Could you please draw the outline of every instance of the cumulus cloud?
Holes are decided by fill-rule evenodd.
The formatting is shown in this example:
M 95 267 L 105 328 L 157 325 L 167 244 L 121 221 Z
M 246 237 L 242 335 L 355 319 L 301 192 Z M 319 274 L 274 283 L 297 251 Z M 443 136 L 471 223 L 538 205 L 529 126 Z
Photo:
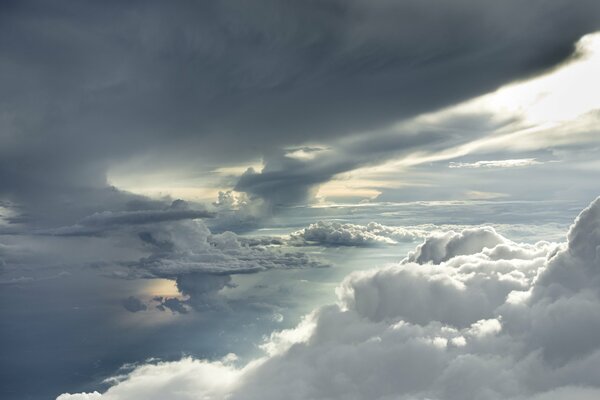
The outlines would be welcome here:
M 194 273 L 214 274 L 251 273 L 276 268 L 318 267 L 323 265 L 303 253 L 284 251 L 270 246 L 278 240 L 265 239 L 261 240 L 248 240 L 242 239 L 233 232 L 226 232 L 219 234 L 212 234 L 202 221 L 185 221 L 172 224 L 162 224 L 139 232 L 139 237 L 152 253 L 148 256 L 131 265 L 143 271 L 148 271 L 157 276 L 164 277 L 173 277 L 181 274 Z
M 184 298 L 157 298 L 156 308 L 186 314 L 191 308 L 198 309 L 227 306 L 219 294 L 220 290 L 231 285 L 231 275 L 255 273 L 272 269 L 289 269 L 323 267 L 327 265 L 302 252 L 284 250 L 284 241 L 276 237 L 242 237 L 232 232 L 213 233 L 202 219 L 216 215 L 209 211 L 193 209 L 185 201 L 175 200 L 169 206 L 152 210 L 108 211 L 94 214 L 82 219 L 75 225 L 35 231 L 38 236 L 83 236 L 91 240 L 104 240 L 118 246 L 124 241 L 130 248 L 124 259 L 107 261 L 101 253 L 98 259 L 89 260 L 87 264 L 104 266 L 111 276 L 126 278 L 162 278 L 174 280 Z M 147 306 L 133 296 L 123 301 L 124 308 L 132 312 L 143 311 Z M 227 194 L 222 194 L 218 206 L 229 207 Z M 0 256 L 5 252 L 0 244 Z
M 266 237 L 243 238 L 229 231 L 214 235 L 202 220 L 182 220 L 143 225 L 141 229 L 135 227 L 129 232 L 137 235 L 143 245 L 143 250 L 149 254 L 135 261 L 121 263 L 128 268 L 125 277 L 165 278 L 175 280 L 178 290 L 187 297 L 183 299 L 167 298 L 158 300 L 158 308 L 162 310 L 169 309 L 174 312 L 184 313 L 188 312 L 188 307 L 199 309 L 227 306 L 219 294 L 220 290 L 231 285 L 231 275 L 254 273 L 273 269 L 319 268 L 326 265 L 304 253 L 283 250 L 279 239 Z
M 492 248 L 507 241 L 491 227 L 478 227 L 466 229 L 459 233 L 452 231 L 438 234 L 434 234 L 429 237 L 412 252 L 406 258 L 405 262 L 414 262 L 422 264 L 430 262 L 435 263 L 439 263 L 447 260 L 457 255 L 477 253 L 487 247 Z
M 329 246 L 371 246 L 395 244 L 399 242 L 413 241 L 417 238 L 424 237 L 427 233 L 426 229 L 395 227 L 383 225 L 375 222 L 371 222 L 366 225 L 361 225 L 349 223 L 343 223 L 332 221 L 319 221 L 289 235 L 292 243 L 305 244 L 313 244 Z
M 221 361 L 210 362 L 187 359 L 177 362 L 161 363 L 140 367 L 102 395 L 101 399 L 189 399 L 201 397 L 209 399 L 279 399 L 285 397 L 297 399 L 420 399 L 461 400 L 465 399 L 516 400 L 592 399 L 600 396 L 600 339 L 596 333 L 600 328 L 600 235 L 600 202 L 599 198 L 581 213 L 569 231 L 567 244 L 541 242 L 531 246 L 514 243 L 485 228 L 454 237 L 469 241 L 478 236 L 490 246 L 466 246 L 451 258 L 429 260 L 425 263 L 408 262 L 349 275 L 337 290 L 339 304 L 322 307 L 307 316 L 297 328 L 273 334 L 264 347 L 268 355 L 240 367 Z

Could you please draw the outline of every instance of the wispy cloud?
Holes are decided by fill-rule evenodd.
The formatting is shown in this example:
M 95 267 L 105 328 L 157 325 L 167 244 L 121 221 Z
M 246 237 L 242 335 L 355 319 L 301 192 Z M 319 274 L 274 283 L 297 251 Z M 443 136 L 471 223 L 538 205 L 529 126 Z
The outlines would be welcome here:
M 449 162 L 449 168 L 507 168 L 524 167 L 541 164 L 543 163 L 533 158 L 526 158 L 524 159 L 517 159 L 495 160 L 490 160 L 488 161 L 484 160 L 470 163 L 466 162 Z

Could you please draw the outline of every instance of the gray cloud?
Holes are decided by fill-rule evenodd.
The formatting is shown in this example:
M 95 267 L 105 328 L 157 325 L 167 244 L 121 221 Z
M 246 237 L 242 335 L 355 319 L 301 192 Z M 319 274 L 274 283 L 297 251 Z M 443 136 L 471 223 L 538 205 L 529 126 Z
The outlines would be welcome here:
M 125 299 L 122 302 L 123 307 L 128 311 L 133 313 L 146 310 L 147 306 L 138 298 L 133 296 L 130 296 Z
M 220 290 L 231 285 L 231 275 L 255 273 L 273 269 L 320 268 L 328 266 L 307 254 L 296 251 L 286 251 L 280 248 L 281 240 L 271 238 L 245 239 L 229 231 L 219 234 L 213 234 L 200 219 L 190 221 L 171 221 L 144 225 L 143 229 L 130 229 L 142 241 L 146 255 L 135 261 L 128 261 L 120 263 L 127 268 L 124 277 L 162 278 L 175 280 L 179 291 L 187 299 L 160 299 L 159 308 L 180 312 L 187 306 L 197 310 L 210 309 L 228 309 L 226 302 L 220 295 Z
M 152 254 L 130 265 L 142 272 L 148 272 L 159 277 L 173 278 L 183 274 L 198 273 L 221 275 L 241 273 L 251 273 L 276 268 L 318 267 L 323 265 L 312 259 L 306 254 L 298 252 L 287 252 L 277 248 L 271 249 L 266 247 L 272 243 L 267 241 L 267 246 L 261 244 L 245 241 L 232 232 L 225 232 L 221 234 L 211 234 L 210 230 L 201 221 L 190 221 L 159 225 L 141 232 L 140 237 Z
M 186 202 L 179 200 L 175 200 L 168 208 L 157 210 L 146 210 L 124 211 L 115 212 L 111 211 L 107 211 L 96 213 L 83 218 L 75 225 L 46 230 L 38 231 L 38 233 L 62 236 L 80 236 L 99 234 L 114 229 L 131 227 L 131 226 L 151 224 L 172 221 L 188 220 L 213 217 L 217 214 L 204 210 L 198 210 L 190 209 Z
M 177 298 L 171 298 L 155 297 L 154 300 L 160 303 L 155 307 L 162 311 L 169 310 L 173 313 L 186 314 L 191 310 L 186 306 L 186 302 L 181 300 Z
M 251 197 L 262 199 L 266 202 L 266 206 L 273 208 L 305 203 L 313 201 L 319 184 L 326 182 L 336 175 L 362 166 L 376 164 L 393 156 L 398 156 L 427 147 L 431 149 L 440 148 L 449 143 L 444 130 L 427 131 L 408 127 L 400 132 L 386 130 L 378 133 L 376 139 L 363 137 L 353 137 L 339 142 L 336 149 L 323 152 L 311 159 L 304 160 L 286 156 L 286 152 L 282 151 L 271 153 L 265 159 L 265 166 L 259 173 L 250 167 L 240 178 L 236 185 L 235 190 L 248 193 Z M 467 140 L 466 137 L 458 140 Z
M 578 37 L 599 27 L 597 1 L 535 1 L 524 6 L 520 1 L 395 2 L 375 1 L 280 2 L 265 0 L 251 6 L 241 1 L 101 3 L 65 1 L 50 5 L 40 1 L 6 2 L 2 5 L 0 36 L 0 86 L 5 95 L 0 104 L 5 111 L 0 119 L 0 194 L 24 206 L 31 220 L 50 225 L 72 223 L 95 212 L 121 210 L 129 197 L 107 190 L 106 171 L 116 162 L 144 155 L 153 161 L 140 164 L 145 169 L 189 165 L 197 169 L 258 158 L 310 141 L 328 141 L 352 133 L 382 128 L 398 120 L 428 110 L 436 109 L 493 89 L 501 84 L 548 69 L 569 55 Z M 273 189 L 274 204 L 290 201 L 272 182 L 289 177 L 308 188 L 349 167 L 332 166 L 315 178 L 304 174 L 281 176 L 268 168 L 262 178 L 247 176 L 237 185 L 252 194 L 264 196 Z M 297 200 L 306 197 L 307 189 L 290 194 Z

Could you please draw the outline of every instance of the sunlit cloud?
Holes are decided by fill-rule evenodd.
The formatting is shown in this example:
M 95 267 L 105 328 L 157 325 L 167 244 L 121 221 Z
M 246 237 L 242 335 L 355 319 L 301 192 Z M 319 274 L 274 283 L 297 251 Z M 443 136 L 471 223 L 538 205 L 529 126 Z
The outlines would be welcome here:
M 401 122 L 393 128 L 399 135 L 416 130 L 443 130 L 451 134 L 461 135 L 472 129 L 473 140 L 462 144 L 433 151 L 420 149 L 402 157 L 392 158 L 369 169 L 384 173 L 391 182 L 397 181 L 400 174 L 403 180 L 411 180 L 415 167 L 469 156 L 473 157 L 500 152 L 509 156 L 504 159 L 486 159 L 475 161 L 450 161 L 448 166 L 453 169 L 482 169 L 538 166 L 545 163 L 560 161 L 559 159 L 542 160 L 532 157 L 517 158 L 510 155 L 549 149 L 559 156 L 562 147 L 587 145 L 598 146 L 598 128 L 600 121 L 600 81 L 597 77 L 600 70 L 600 32 L 583 37 L 578 43 L 575 55 L 568 61 L 543 75 L 503 87 L 494 92 L 437 112 L 421 115 L 409 121 Z M 456 125 L 456 121 L 475 115 L 483 115 L 490 124 L 486 127 L 467 127 Z M 589 170 L 597 170 L 595 162 L 581 160 L 582 166 Z
M 507 168 L 524 167 L 528 166 L 542 164 L 534 158 L 527 158 L 525 159 L 518 159 L 496 160 L 484 160 L 470 163 L 466 162 L 449 162 L 449 168 Z
M 306 146 L 304 147 L 287 149 L 285 156 L 289 158 L 306 161 L 307 160 L 311 160 L 321 153 L 328 150 L 328 147 L 314 146 Z

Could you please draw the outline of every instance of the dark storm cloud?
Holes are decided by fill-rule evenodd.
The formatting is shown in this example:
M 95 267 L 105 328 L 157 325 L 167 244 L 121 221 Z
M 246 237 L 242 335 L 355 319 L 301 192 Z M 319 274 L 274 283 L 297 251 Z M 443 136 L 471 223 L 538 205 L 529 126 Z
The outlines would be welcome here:
M 4 2 L 0 11 L 0 108 L 0 193 L 25 205 L 31 219 L 52 224 L 75 221 L 96 211 L 120 210 L 131 196 L 106 189 L 106 170 L 111 163 L 141 154 L 154 154 L 158 161 L 208 166 L 247 160 L 311 140 L 327 141 L 360 130 L 381 128 L 401 118 L 445 106 L 555 65 L 571 53 L 573 43 L 582 35 L 599 27 L 600 4 L 595 0 L 565 1 L 466 1 L 292 1 L 284 2 L 265 0 L 249 3 L 240 1 L 116 2 L 63 1 L 50 3 L 38 1 Z M 64 212 L 73 203 L 88 205 Z M 250 184 L 250 193 L 261 193 Z
M 111 230 L 121 227 L 152 224 L 163 222 L 208 218 L 214 217 L 214 213 L 203 210 L 199 210 L 189 209 L 187 203 L 181 200 L 176 200 L 168 208 L 161 210 L 146 210 L 124 211 L 117 212 L 107 211 L 93 214 L 82 219 L 75 225 L 69 226 L 43 231 L 40 233 L 62 236 L 96 235 Z
M 334 176 L 360 167 L 379 164 L 391 158 L 404 156 L 411 152 L 424 151 L 434 151 L 462 144 L 514 122 L 512 119 L 496 121 L 487 113 L 475 114 L 467 116 L 448 115 L 444 120 L 442 126 L 429 127 L 425 124 L 418 126 L 409 123 L 399 127 L 365 135 L 356 135 L 338 140 L 332 148 L 317 153 L 313 158 L 301 159 L 290 157 L 288 153 L 282 152 L 265 157 L 265 167 L 260 173 L 249 168 L 240 178 L 235 189 L 263 199 L 272 207 L 277 206 L 295 204 L 311 201 L 319 185 L 328 181 Z

